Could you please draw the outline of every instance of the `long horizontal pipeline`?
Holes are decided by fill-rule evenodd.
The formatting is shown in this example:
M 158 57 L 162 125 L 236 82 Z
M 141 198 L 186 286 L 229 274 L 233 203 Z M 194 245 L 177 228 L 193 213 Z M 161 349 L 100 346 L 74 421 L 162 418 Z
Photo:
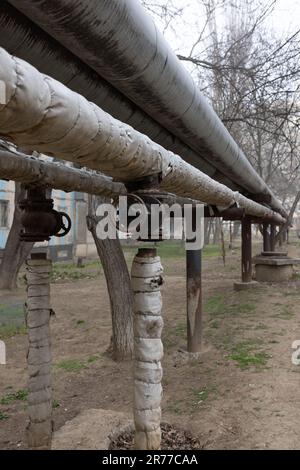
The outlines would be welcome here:
M 39 186 L 71 192 L 74 191 L 105 197 L 116 198 L 119 196 L 128 194 L 126 187 L 123 183 L 114 182 L 106 176 L 102 175 L 83 169 L 78 169 L 67 166 L 61 162 L 52 162 L 48 160 L 44 160 L 2 147 L 0 142 L 0 173 L 1 179 L 19 182 L 32 186 Z M 240 220 L 245 216 L 244 209 L 234 207 L 221 211 L 214 207 L 209 206 L 205 206 L 204 211 L 204 216 L 209 218 L 214 217 L 222 218 L 225 220 Z M 164 194 L 164 202 L 170 205 L 177 203 L 183 206 L 186 204 L 197 204 L 196 200 L 178 197 L 172 194 Z M 268 215 L 262 219 L 252 219 L 253 222 L 268 222 L 272 223 L 272 217 Z
M 107 197 L 114 197 L 118 195 L 126 195 L 127 191 L 123 183 L 114 182 L 105 175 L 100 175 L 90 171 L 70 167 L 63 164 L 40 159 L 11 151 L 0 147 L 0 178 L 6 180 L 11 180 L 32 185 L 41 185 L 45 187 L 61 190 L 68 192 L 75 191 L 95 195 Z
M 187 71 L 170 48 L 150 17 L 146 13 L 137 0 L 75 0 L 57 0 L 53 1 L 43 0 L 8 0 L 11 4 L 57 40 L 133 101 L 154 119 L 205 158 L 232 180 L 253 194 L 264 194 L 271 195 L 271 207 L 284 214 L 284 209 L 265 183 L 255 171 L 224 125 L 200 92 Z
M 38 151 L 81 164 L 83 166 L 106 173 L 119 181 L 128 182 L 150 175 L 159 174 L 162 179 L 161 187 L 177 195 L 196 199 L 206 203 L 224 207 L 229 207 L 235 204 L 245 209 L 246 214 L 258 217 L 271 216 L 275 223 L 282 224 L 286 220 L 268 208 L 249 199 L 212 179 L 186 162 L 179 156 L 168 151 L 131 127 L 113 118 L 97 106 L 50 77 L 41 74 L 29 64 L 7 53 L 4 49 L 0 48 L 0 79 L 6 86 L 6 102 L 0 105 L 0 134 L 4 139 L 12 142 L 25 149 Z
M 4 0 L 0 4 L 0 46 L 7 50 L 10 54 L 15 55 L 30 63 L 43 73 L 49 75 L 96 104 L 116 118 L 132 126 L 141 132 L 147 135 L 153 140 L 172 152 L 180 154 L 182 158 L 205 173 L 234 190 L 240 190 L 241 188 L 201 157 L 193 150 L 165 129 L 89 67 L 44 31 Z

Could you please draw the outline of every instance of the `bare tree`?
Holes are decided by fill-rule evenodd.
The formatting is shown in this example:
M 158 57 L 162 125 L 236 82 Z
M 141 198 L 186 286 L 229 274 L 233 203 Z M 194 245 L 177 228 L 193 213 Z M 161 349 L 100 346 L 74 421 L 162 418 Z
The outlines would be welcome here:
M 131 357 L 133 352 L 133 296 L 130 277 L 120 241 L 118 239 L 112 239 L 108 238 L 103 240 L 98 238 L 96 232 L 98 220 L 96 213 L 98 205 L 105 201 L 98 197 L 89 195 L 88 204 L 87 226 L 93 237 L 100 260 L 102 264 L 106 280 L 110 301 L 112 324 L 112 332 L 111 345 L 112 355 L 115 360 L 121 360 Z
M 198 6 L 200 22 L 191 24 L 188 32 L 194 31 L 194 40 L 188 53 L 177 52 L 178 58 L 188 65 L 201 90 L 208 98 L 228 129 L 247 156 L 256 170 L 285 204 L 290 207 L 299 186 L 299 172 L 300 160 L 299 151 L 300 99 L 300 30 L 292 32 L 284 37 L 280 37 L 272 31 L 267 21 L 276 6 L 276 0 L 193 0 L 193 10 Z M 162 0 L 143 0 L 152 15 L 155 6 L 155 17 L 159 16 L 164 26 L 166 15 L 169 20 L 167 28 L 172 28 L 177 18 L 173 10 L 175 4 Z M 179 14 L 184 29 L 184 11 L 180 10 Z
M 24 186 L 20 183 L 15 183 L 15 195 L 14 214 L 12 223 L 4 251 L 0 267 L 0 289 L 7 289 L 11 290 L 17 288 L 17 277 L 21 267 L 29 255 L 33 246 L 33 243 L 20 241 L 20 232 L 22 227 L 21 222 L 21 211 L 18 205 L 19 201 L 25 198 L 26 192 Z

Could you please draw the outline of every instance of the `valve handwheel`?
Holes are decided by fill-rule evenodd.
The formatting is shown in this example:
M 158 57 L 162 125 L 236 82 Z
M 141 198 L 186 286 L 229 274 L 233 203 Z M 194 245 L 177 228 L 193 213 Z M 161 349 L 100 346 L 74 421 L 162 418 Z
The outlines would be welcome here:
M 58 233 L 55 233 L 55 236 L 58 237 L 62 237 L 68 234 L 71 228 L 71 220 L 68 214 L 64 212 L 58 212 L 57 214 L 59 215 L 59 219 L 58 226 L 59 224 L 59 229 Z M 64 219 L 66 219 L 66 223 L 65 224 Z

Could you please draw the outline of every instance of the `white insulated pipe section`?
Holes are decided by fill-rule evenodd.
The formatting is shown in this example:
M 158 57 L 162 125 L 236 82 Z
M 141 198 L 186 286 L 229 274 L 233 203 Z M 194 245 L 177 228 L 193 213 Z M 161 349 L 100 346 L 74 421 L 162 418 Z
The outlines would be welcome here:
M 153 450 L 160 449 L 161 441 L 161 408 L 162 388 L 161 384 L 162 376 L 161 362 L 163 355 L 163 347 L 161 339 L 161 334 L 163 326 L 163 320 L 161 316 L 162 303 L 160 289 L 162 282 L 162 275 L 163 271 L 160 259 L 152 249 L 140 249 L 134 259 L 131 272 L 132 286 L 134 294 L 134 411 L 135 437 L 135 448 L 141 450 Z
M 12 142 L 25 149 L 34 150 L 60 158 L 79 163 L 84 166 L 103 172 L 121 181 L 127 182 L 158 173 L 162 175 L 162 188 L 178 195 L 193 198 L 209 204 L 227 208 L 235 204 L 245 209 L 245 214 L 259 217 L 272 216 L 274 223 L 283 224 L 285 219 L 270 209 L 252 201 L 222 184 L 215 181 L 186 162 L 180 157 L 165 149 L 131 127 L 113 118 L 97 106 L 50 77 L 42 74 L 29 64 L 7 53 L 4 49 L 0 47 L 0 80 L 4 86 L 6 94 L 4 103 L 0 104 L 0 134 L 4 139 Z

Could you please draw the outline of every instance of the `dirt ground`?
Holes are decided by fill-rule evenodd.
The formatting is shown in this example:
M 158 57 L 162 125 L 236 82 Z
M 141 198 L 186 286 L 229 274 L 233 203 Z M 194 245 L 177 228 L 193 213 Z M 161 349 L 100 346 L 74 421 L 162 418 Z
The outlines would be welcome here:
M 202 446 L 209 449 L 263 449 L 267 448 L 300 449 L 300 394 L 299 389 L 300 367 L 291 363 L 293 340 L 300 340 L 300 278 L 296 272 L 294 281 L 279 285 L 264 285 L 252 291 L 234 292 L 233 283 L 240 278 L 240 250 L 227 254 L 225 268 L 217 249 L 206 252 L 203 262 L 204 320 L 204 348 L 200 359 L 188 363 L 184 354 L 179 351 L 186 346 L 185 316 L 186 312 L 185 287 L 185 264 L 183 254 L 179 250 L 162 257 L 166 273 L 163 291 L 164 340 L 165 356 L 163 361 L 164 375 L 163 420 L 188 427 L 200 440 Z M 55 268 L 52 287 L 52 303 L 56 314 L 51 320 L 53 349 L 54 420 L 56 429 L 85 409 L 99 408 L 130 412 L 132 405 L 131 361 L 115 364 L 106 353 L 111 333 L 109 303 L 103 272 L 96 260 L 81 270 L 69 265 Z M 6 366 L 0 366 L 0 449 L 26 449 L 25 428 L 27 423 L 26 406 L 26 359 L 27 341 L 22 320 L 22 304 L 26 292 L 22 286 L 16 294 L 3 293 L 0 298 L 0 336 L 6 341 L 8 362 Z M 290 254 L 300 257 L 300 245 L 295 244 L 288 249 Z M 129 264 L 133 253 L 127 254 Z

